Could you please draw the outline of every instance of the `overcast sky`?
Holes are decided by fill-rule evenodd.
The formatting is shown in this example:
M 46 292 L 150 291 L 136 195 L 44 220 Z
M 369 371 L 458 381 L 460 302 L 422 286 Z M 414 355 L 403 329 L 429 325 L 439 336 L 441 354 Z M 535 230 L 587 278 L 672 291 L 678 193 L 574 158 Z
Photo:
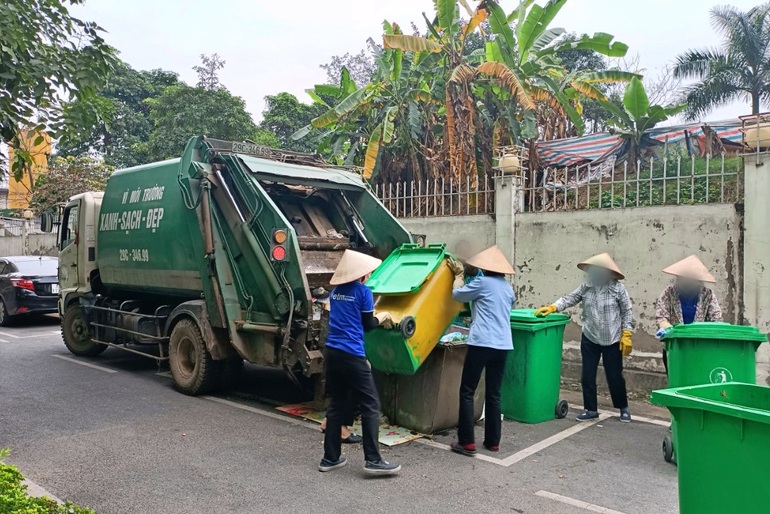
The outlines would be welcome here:
M 318 67 L 337 54 L 358 53 L 369 36 L 380 42 L 383 20 L 396 21 L 406 29 L 413 20 L 421 30 L 426 26 L 420 13 L 432 11 L 433 0 L 335 0 L 323 2 L 316 0 L 255 1 L 251 0 L 134 0 L 130 2 L 111 0 L 87 0 L 85 5 L 71 9 L 79 18 L 97 22 L 107 31 L 107 40 L 121 52 L 121 58 L 137 69 L 161 68 L 177 72 L 186 83 L 195 84 L 196 76 L 191 68 L 199 63 L 199 54 L 219 53 L 227 62 L 219 78 L 231 92 L 245 99 L 249 111 L 255 119 L 260 120 L 266 95 L 288 90 L 304 102 L 311 102 L 303 90 L 325 80 L 325 72 Z M 657 74 L 685 49 L 715 46 L 719 41 L 710 25 L 709 8 L 722 3 L 711 0 L 649 0 L 634 2 L 615 0 L 569 0 L 552 25 L 580 33 L 608 32 L 630 46 L 629 55 L 640 54 L 641 66 L 651 74 Z M 707 116 L 707 120 L 720 120 L 748 113 L 748 105 L 739 104 L 716 111 Z M 729 0 L 730 4 L 746 11 L 760 0 Z M 502 0 L 501 4 L 507 13 L 518 4 L 518 0 Z

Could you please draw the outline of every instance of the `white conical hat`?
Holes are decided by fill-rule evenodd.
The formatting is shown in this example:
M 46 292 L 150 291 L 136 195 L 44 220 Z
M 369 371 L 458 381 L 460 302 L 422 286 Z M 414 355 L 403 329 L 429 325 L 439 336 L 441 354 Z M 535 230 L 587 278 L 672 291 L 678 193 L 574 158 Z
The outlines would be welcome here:
M 608 253 L 601 253 L 603 254 L 596 255 L 578 264 L 578 268 L 585 271 L 588 266 L 595 266 L 604 268 L 612 272 L 614 279 L 621 280 L 625 278 L 619 267 Z
M 663 272 L 670 275 L 691 279 L 703 282 L 716 283 L 716 280 L 699 258 L 695 254 L 690 256 L 671 265 L 664 269 Z
M 339 285 L 355 281 L 373 272 L 383 262 L 379 259 L 359 252 L 347 249 L 344 253 L 330 281 L 330 285 Z
M 497 245 L 483 251 L 467 260 L 468 265 L 484 270 L 504 274 L 516 274 L 513 268 Z

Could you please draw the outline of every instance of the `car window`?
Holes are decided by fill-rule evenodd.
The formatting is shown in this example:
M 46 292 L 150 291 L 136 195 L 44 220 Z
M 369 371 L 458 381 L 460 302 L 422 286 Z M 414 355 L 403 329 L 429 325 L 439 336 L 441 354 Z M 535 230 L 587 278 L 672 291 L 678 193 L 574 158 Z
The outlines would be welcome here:
M 29 260 L 17 261 L 16 266 L 21 274 L 27 275 L 48 276 L 53 276 L 57 275 L 58 259 L 31 259 Z
M 78 222 L 78 216 L 79 214 L 77 205 L 65 210 L 63 224 L 61 230 L 60 248 L 62 250 L 74 242 L 77 236 Z
M 8 273 L 10 272 L 6 270 L 6 267 L 8 267 L 7 263 L 3 261 L 0 261 L 0 275 L 4 275 Z

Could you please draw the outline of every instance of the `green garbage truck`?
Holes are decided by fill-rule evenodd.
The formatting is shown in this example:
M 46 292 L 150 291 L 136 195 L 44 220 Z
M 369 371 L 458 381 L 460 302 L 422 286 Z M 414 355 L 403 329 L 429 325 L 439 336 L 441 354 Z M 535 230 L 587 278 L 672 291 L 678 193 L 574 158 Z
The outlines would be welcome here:
M 228 385 L 241 369 L 244 360 L 259 365 L 282 368 L 295 381 L 322 385 L 323 359 L 322 348 L 327 312 L 318 301 L 345 249 L 350 248 L 383 258 L 413 238 L 376 198 L 358 173 L 349 169 L 329 165 L 316 155 L 281 151 L 246 142 L 228 142 L 201 137 L 191 138 L 180 158 L 119 170 L 111 174 L 104 192 L 86 192 L 72 197 L 64 208 L 59 229 L 59 306 L 64 344 L 76 356 L 94 356 L 113 346 L 167 362 L 176 388 L 185 394 L 202 394 Z

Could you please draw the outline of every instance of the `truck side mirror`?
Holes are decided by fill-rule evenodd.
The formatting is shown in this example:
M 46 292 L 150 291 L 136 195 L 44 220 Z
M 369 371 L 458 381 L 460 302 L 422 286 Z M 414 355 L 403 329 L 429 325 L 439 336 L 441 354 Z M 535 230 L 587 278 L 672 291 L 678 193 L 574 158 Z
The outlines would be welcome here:
M 40 228 L 42 232 L 48 233 L 52 232 L 53 228 L 54 221 L 53 216 L 50 212 L 43 212 L 40 217 Z

